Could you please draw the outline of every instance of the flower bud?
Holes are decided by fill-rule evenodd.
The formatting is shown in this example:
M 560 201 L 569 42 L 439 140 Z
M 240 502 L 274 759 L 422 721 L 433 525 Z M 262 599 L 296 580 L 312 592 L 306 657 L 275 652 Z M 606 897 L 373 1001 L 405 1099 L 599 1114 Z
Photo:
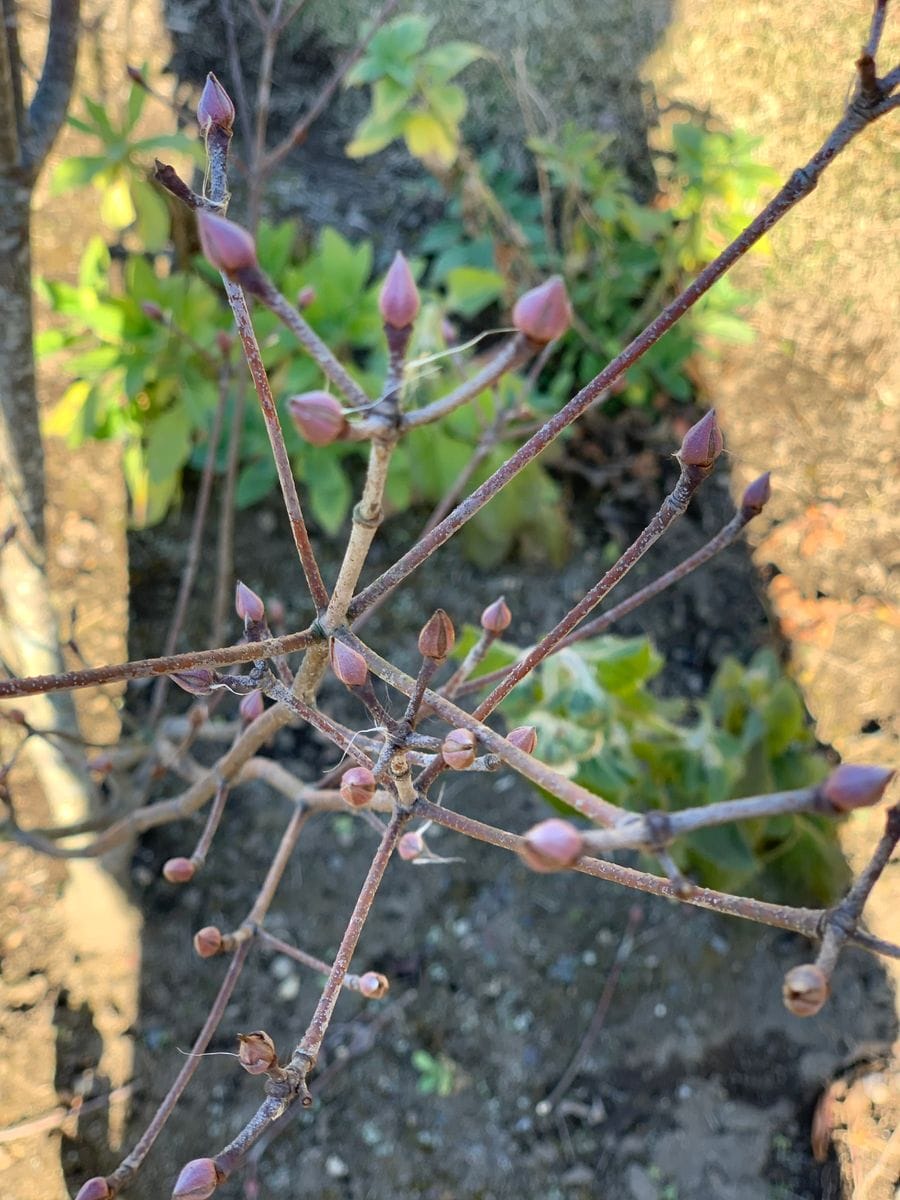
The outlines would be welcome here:
M 165 316 L 161 307 L 156 303 L 152 301 L 143 301 L 140 306 L 142 312 L 149 320 L 160 323 L 165 322 Z
M 271 598 L 268 602 L 268 610 L 271 624 L 275 626 L 283 626 L 286 619 L 286 611 L 283 601 L 277 598 Z
M 887 786 L 895 773 L 892 769 L 869 765 L 842 764 L 835 769 L 823 784 L 821 790 L 824 797 L 837 811 L 846 812 L 857 808 L 873 806 L 880 801 Z
M 264 1031 L 259 1030 L 248 1034 L 238 1034 L 239 1051 L 238 1056 L 240 1065 L 251 1075 L 257 1075 L 264 1074 L 277 1064 L 277 1052 L 272 1038 Z
M 235 591 L 235 607 L 238 617 L 244 621 L 261 622 L 265 616 L 265 609 L 263 601 L 255 592 L 242 582 L 238 580 Z
M 219 352 L 224 356 L 229 356 L 234 343 L 232 335 L 226 331 L 221 330 L 216 333 L 216 342 Z
M 816 1015 L 824 1005 L 829 995 L 829 984 L 825 973 L 816 964 L 803 964 L 790 969 L 785 975 L 783 987 L 783 996 L 784 1004 L 790 1012 L 799 1017 L 808 1017 Z
M 452 621 L 444 610 L 439 608 L 435 612 L 421 629 L 418 640 L 418 648 L 423 657 L 431 659 L 437 662 L 442 662 L 453 649 L 455 642 L 455 631 Z
M 406 861 L 413 861 L 422 855 L 426 848 L 424 837 L 417 831 L 411 831 L 402 835 L 397 845 L 397 854 Z
M 107 1200 L 112 1195 L 106 1179 L 98 1176 L 88 1179 L 79 1190 L 74 1200 Z
M 498 635 L 507 629 L 512 619 L 511 611 L 502 596 L 484 609 L 481 618 L 481 625 L 487 632 Z
M 506 736 L 506 740 L 519 749 L 529 754 L 533 753 L 536 747 L 537 741 L 537 733 L 535 727 L 527 725 L 516 727 L 508 732 Z
M 235 115 L 235 107 L 230 97 L 215 75 L 211 71 L 207 76 L 197 108 L 197 118 L 200 129 L 205 135 L 213 124 L 226 132 L 232 132 Z
M 442 744 L 441 751 L 442 757 L 447 766 L 456 770 L 465 770 L 472 766 L 475 758 L 476 737 L 467 729 L 459 728 L 450 731 L 446 736 Z
M 379 296 L 379 309 L 385 324 L 396 329 L 405 329 L 413 323 L 420 309 L 420 296 L 414 279 L 406 259 L 398 250 L 388 271 Z
M 746 487 L 741 502 L 741 509 L 745 512 L 750 512 L 756 515 L 761 511 L 770 498 L 771 494 L 770 472 L 765 472 Z
M 380 998 L 386 994 L 389 989 L 389 981 L 383 974 L 372 972 L 367 972 L 359 977 L 359 989 L 362 995 L 370 999 Z
M 239 714 L 242 720 L 248 724 L 257 719 L 263 712 L 265 707 L 263 695 L 261 691 L 255 690 L 242 698 L 239 705 Z
M 174 857 L 165 862 L 162 872 L 164 877 L 168 882 L 176 884 L 185 884 L 192 880 L 196 872 L 195 864 L 187 857 Z
M 364 808 L 370 803 L 377 790 L 377 782 L 372 771 L 364 767 L 352 767 L 342 775 L 340 786 L 340 793 L 345 802 L 355 808 Z
M 254 240 L 250 233 L 237 224 L 205 210 L 198 210 L 198 229 L 202 251 L 210 264 L 230 278 L 245 270 L 258 267 Z
M 173 673 L 170 676 L 171 680 L 184 690 L 193 695 L 207 695 L 211 693 L 216 679 L 216 674 L 211 670 L 204 668 L 196 668 Z
M 347 433 L 348 425 L 343 409 L 337 399 L 329 393 L 322 390 L 316 390 L 289 397 L 287 404 L 288 411 L 296 427 L 305 440 L 315 446 L 327 446 Z
M 207 1200 L 215 1191 L 220 1181 L 220 1175 L 213 1160 L 209 1158 L 199 1158 L 189 1162 L 182 1168 L 172 1192 L 172 1200 Z
M 368 679 L 368 669 L 365 659 L 353 648 L 333 638 L 330 643 L 330 661 L 332 670 L 336 677 L 348 687 L 363 687 Z
M 301 311 L 314 303 L 317 297 L 316 289 L 311 285 L 306 285 L 298 290 L 296 301 L 297 308 Z
M 583 839 L 577 828 L 570 823 L 558 818 L 552 818 L 539 823 L 524 834 L 524 844 L 519 852 L 526 865 L 537 872 L 548 873 L 563 869 L 572 865 L 583 852 Z
M 126 65 L 126 72 L 130 80 L 139 86 L 146 88 L 147 83 L 142 71 L 138 68 L 131 65 Z M 79 1195 L 76 1200 L 80 1199 L 80 1192 Z
M 677 457 L 683 466 L 694 466 L 710 468 L 723 449 L 723 439 L 716 420 L 715 410 L 711 409 L 696 423 L 685 434 Z
M 512 317 L 514 326 L 532 341 L 542 345 L 562 336 L 572 323 L 573 311 L 562 276 L 556 275 L 521 296 L 514 307 Z
M 213 957 L 221 951 L 223 943 L 222 933 L 216 926 L 208 926 L 199 930 L 194 936 L 193 941 L 195 952 L 202 958 Z

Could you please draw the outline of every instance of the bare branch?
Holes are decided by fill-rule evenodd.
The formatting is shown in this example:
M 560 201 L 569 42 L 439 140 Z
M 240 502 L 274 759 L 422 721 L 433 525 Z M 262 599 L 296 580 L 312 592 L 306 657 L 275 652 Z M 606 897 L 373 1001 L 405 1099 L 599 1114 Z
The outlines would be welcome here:
M 37 89 L 28 110 L 27 131 L 23 141 L 23 157 L 25 166 L 36 174 L 50 149 L 64 120 L 70 99 L 74 78 L 78 47 L 80 0 L 52 0 L 46 53 L 43 68 Z

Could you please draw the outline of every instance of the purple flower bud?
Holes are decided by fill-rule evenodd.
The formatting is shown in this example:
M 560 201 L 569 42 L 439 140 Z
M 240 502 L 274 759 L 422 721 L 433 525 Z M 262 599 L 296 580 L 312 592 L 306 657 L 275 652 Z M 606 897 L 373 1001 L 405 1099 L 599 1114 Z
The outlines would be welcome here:
M 375 777 L 370 769 L 363 767 L 353 767 L 343 774 L 340 784 L 340 795 L 348 804 L 355 808 L 364 808 L 370 803 L 376 792 L 377 786 Z
M 194 936 L 193 941 L 195 952 L 202 958 L 212 957 L 221 952 L 223 943 L 221 931 L 215 926 L 202 927 Z
M 389 989 L 389 981 L 384 975 L 376 972 L 365 972 L 359 979 L 359 987 L 360 993 L 369 999 L 377 999 L 385 995 Z
M 240 1065 L 251 1075 L 265 1074 L 272 1066 L 277 1064 L 277 1053 L 273 1039 L 265 1031 L 259 1030 L 246 1035 L 238 1034 L 239 1051 L 238 1058 Z
M 143 301 L 140 306 L 143 313 L 149 320 L 160 323 L 165 321 L 164 313 L 161 307 L 156 303 L 152 301 Z
M 536 730 L 533 726 L 525 725 L 513 729 L 508 732 L 505 739 L 513 745 L 527 753 L 532 754 L 536 748 L 537 740 L 537 734 Z
M 750 483 L 745 490 L 741 502 L 741 508 L 745 513 L 749 512 L 755 515 L 761 512 L 771 496 L 770 472 L 766 472 Z
M 512 613 L 502 596 L 484 609 L 481 618 L 481 624 L 484 629 L 492 634 L 499 635 L 509 627 L 512 619 Z
M 311 285 L 306 285 L 298 290 L 296 301 L 297 308 L 300 310 L 307 308 L 315 302 L 317 296 L 316 289 Z
M 215 1191 L 220 1181 L 220 1175 L 213 1160 L 209 1158 L 200 1158 L 188 1162 L 181 1170 L 172 1193 L 172 1200 L 207 1200 Z
M 207 695 L 211 693 L 216 680 L 216 674 L 211 670 L 204 668 L 195 668 L 173 673 L 170 675 L 171 680 L 184 690 L 195 695 Z
M 198 213 L 198 229 L 202 250 L 209 263 L 230 278 L 245 270 L 258 267 L 254 239 L 250 233 L 237 224 L 201 209 Z
M 385 324 L 396 329 L 406 329 L 413 323 L 420 309 L 420 296 L 406 258 L 398 250 L 388 271 L 379 296 L 379 309 Z
M 257 689 L 242 698 L 239 705 L 239 714 L 242 720 L 248 724 L 257 719 L 263 712 L 265 708 L 263 693 Z
M 444 762 L 451 768 L 457 770 L 466 770 L 473 764 L 475 757 L 476 738 L 468 729 L 459 728 L 450 731 L 446 736 L 442 744 L 441 752 Z
M 228 133 L 232 132 L 235 115 L 235 107 L 230 97 L 215 75 L 211 71 L 207 76 L 197 108 L 197 119 L 201 132 L 206 134 L 213 125 Z
M 421 629 L 418 640 L 418 648 L 423 657 L 442 662 L 453 649 L 455 642 L 455 631 L 452 621 L 443 609 L 437 609 Z
M 870 765 L 842 764 L 835 769 L 822 786 L 822 794 L 835 810 L 844 812 L 863 807 L 873 806 L 880 801 L 887 786 L 894 774 L 893 769 Z
M 572 322 L 573 312 L 563 278 L 557 275 L 527 292 L 517 301 L 513 311 L 513 325 L 534 343 L 545 344 L 559 337 L 567 331 Z
M 195 864 L 187 857 L 175 857 L 167 860 L 163 867 L 163 876 L 169 883 L 184 884 L 192 880 L 196 872 Z
M 333 638 L 330 644 L 330 659 L 332 670 L 338 679 L 348 687 L 361 687 L 365 685 L 368 675 L 368 669 L 365 659 L 353 648 Z
M 78 1191 L 75 1200 L 107 1200 L 111 1195 L 110 1189 L 106 1179 L 103 1177 L 94 1177 L 87 1180 Z
M 723 449 L 723 439 L 716 420 L 715 410 L 711 410 L 688 430 L 683 439 L 678 455 L 679 460 L 683 466 L 711 467 Z
M 327 446 L 347 433 L 348 423 L 338 400 L 331 394 L 322 390 L 315 390 L 290 397 L 287 402 L 288 411 L 298 431 L 313 446 Z
M 793 968 L 786 973 L 783 985 L 783 1002 L 790 1012 L 799 1017 L 808 1017 L 816 1015 L 824 1005 L 829 995 L 829 984 L 825 973 L 816 964 L 803 964 Z
M 261 622 L 265 616 L 265 609 L 263 601 L 255 592 L 242 582 L 238 580 L 235 591 L 235 607 L 238 617 L 244 621 Z
M 540 823 L 528 830 L 524 837 L 524 844 L 519 852 L 522 859 L 533 870 L 544 873 L 554 872 L 571 866 L 583 852 L 583 839 L 576 827 L 568 822 L 558 818 L 551 818 Z
M 397 851 L 400 857 L 407 861 L 413 861 L 422 855 L 426 847 L 424 838 L 419 831 L 411 831 L 402 835 L 397 846 Z
M 233 346 L 234 340 L 231 334 L 225 331 L 219 331 L 216 335 L 216 341 L 219 352 L 224 356 L 228 356 Z

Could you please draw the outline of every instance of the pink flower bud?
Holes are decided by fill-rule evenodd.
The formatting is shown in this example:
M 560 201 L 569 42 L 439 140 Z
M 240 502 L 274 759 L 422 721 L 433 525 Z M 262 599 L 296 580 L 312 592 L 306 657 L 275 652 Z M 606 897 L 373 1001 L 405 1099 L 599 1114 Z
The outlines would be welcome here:
M 348 423 L 341 405 L 333 395 L 322 390 L 318 390 L 291 396 L 287 402 L 288 411 L 298 431 L 313 446 L 327 446 L 347 433 Z
M 455 770 L 465 770 L 472 766 L 475 756 L 476 737 L 468 729 L 459 728 L 450 731 L 446 736 L 441 747 L 442 758 L 449 767 Z
M 340 785 L 340 793 L 345 802 L 355 808 L 364 808 L 370 803 L 377 789 L 376 779 L 372 771 L 364 767 L 354 767 L 346 771 L 342 777 Z
M 271 623 L 276 626 L 283 626 L 286 619 L 286 610 L 283 602 L 280 598 L 274 597 L 268 601 L 268 610 Z
M 195 951 L 201 958 L 212 957 L 220 953 L 223 943 L 222 935 L 219 929 L 213 925 L 200 929 L 194 936 L 193 942 Z
M 112 1195 L 107 1180 L 103 1177 L 93 1177 L 85 1182 L 79 1190 L 74 1200 L 107 1200 Z
M 240 1065 L 251 1075 L 257 1075 L 264 1074 L 277 1064 L 277 1052 L 272 1038 L 264 1031 L 259 1030 L 248 1034 L 238 1034 L 239 1051 L 238 1056 Z
M 512 320 L 515 327 L 532 341 L 541 344 L 545 344 L 563 335 L 571 325 L 573 312 L 563 279 L 557 275 L 522 295 L 514 307 Z
M 887 786 L 895 773 L 892 769 L 869 765 L 842 764 L 835 769 L 822 786 L 822 794 L 835 810 L 844 812 L 863 807 L 873 806 L 880 801 Z
M 250 233 L 235 223 L 201 209 L 198 213 L 198 228 L 202 250 L 209 263 L 230 278 L 242 271 L 258 266 L 254 240 Z
M 765 472 L 746 487 L 741 502 L 741 507 L 744 512 L 751 512 L 755 515 L 761 512 L 771 496 L 770 472 Z
M 551 818 L 540 823 L 528 830 L 524 837 L 524 844 L 519 853 L 524 862 L 533 870 L 544 873 L 553 872 L 571 866 L 583 852 L 583 839 L 576 827 L 568 822 L 558 818 Z
M 209 1158 L 198 1158 L 187 1163 L 182 1169 L 175 1184 L 172 1194 L 172 1200 L 207 1200 L 215 1191 L 220 1181 L 220 1175 L 213 1160 Z
M 163 867 L 163 876 L 168 882 L 176 884 L 184 884 L 192 880 L 196 872 L 195 864 L 187 857 L 175 857 L 167 860 Z
M 679 460 L 683 466 L 711 467 L 723 449 L 723 439 L 716 420 L 715 410 L 711 410 L 688 430 L 683 439 L 678 455 Z
M 207 76 L 197 108 L 197 118 L 200 129 L 205 135 L 213 124 L 227 133 L 232 131 L 235 115 L 235 107 L 230 97 L 215 75 L 211 71 Z
M 419 831 L 411 831 L 402 835 L 397 846 L 397 852 L 401 858 L 407 861 L 413 861 L 422 855 L 426 848 L 424 838 Z
M 255 690 L 242 698 L 239 705 L 239 714 L 242 720 L 248 724 L 255 720 L 262 715 L 265 707 L 263 695 L 261 691 Z
M 333 638 L 330 644 L 330 659 L 332 671 L 338 679 L 348 687 L 361 687 L 365 685 L 368 675 L 368 669 L 365 659 L 355 649 Z
M 783 985 L 783 996 L 784 1004 L 790 1012 L 799 1017 L 810 1017 L 816 1015 L 824 1005 L 829 995 L 829 983 L 825 974 L 816 964 L 803 964 L 793 968 L 786 973 Z
M 173 673 L 170 677 L 179 687 L 193 695 L 207 695 L 211 693 L 216 679 L 215 671 L 204 668 L 196 668 Z
M 455 631 L 452 621 L 443 609 L 437 609 L 421 629 L 418 640 L 418 648 L 423 657 L 442 662 L 453 649 L 455 642 Z
M 218 331 L 216 335 L 216 341 L 218 349 L 223 356 L 229 355 L 234 344 L 234 340 L 231 334 L 225 331 Z
M 484 609 L 481 618 L 481 626 L 487 631 L 497 636 L 507 629 L 512 619 L 511 611 L 502 596 Z
M 359 989 L 362 995 L 370 999 L 380 998 L 386 994 L 389 989 L 389 981 L 383 974 L 372 972 L 367 972 L 359 978 Z
M 165 316 L 161 307 L 156 303 L 152 301 L 143 301 L 140 306 L 142 312 L 149 320 L 160 323 L 165 322 Z
M 262 600 L 255 592 L 242 582 L 238 580 L 235 591 L 235 608 L 239 618 L 246 621 L 261 622 L 265 616 L 265 608 Z
M 296 301 L 297 308 L 300 310 L 306 309 L 314 303 L 317 297 L 316 289 L 311 285 L 306 285 L 298 290 Z
M 533 726 L 525 725 L 524 726 L 516 727 L 508 732 L 505 739 L 521 750 L 529 754 L 533 753 L 536 747 L 537 741 L 537 734 L 536 730 Z
M 406 259 L 398 250 L 388 271 L 379 296 L 379 309 L 385 324 L 397 329 L 405 329 L 413 323 L 420 309 L 420 295 Z

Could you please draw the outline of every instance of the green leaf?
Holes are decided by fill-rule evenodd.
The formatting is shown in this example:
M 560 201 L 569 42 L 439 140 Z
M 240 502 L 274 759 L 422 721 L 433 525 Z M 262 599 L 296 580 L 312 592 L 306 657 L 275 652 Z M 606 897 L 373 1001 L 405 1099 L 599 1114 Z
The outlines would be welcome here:
M 57 196 L 67 191 L 82 187 L 91 182 L 108 164 L 108 159 L 104 156 L 75 156 L 63 160 L 54 170 L 50 183 L 50 195 Z
M 444 85 L 437 87 L 427 87 L 424 92 L 427 103 L 442 123 L 455 133 L 467 110 L 467 102 L 465 94 L 462 89 L 454 85 Z
M 471 63 L 487 55 L 485 49 L 474 43 L 462 41 L 449 41 L 429 50 L 422 57 L 422 66 L 428 77 L 440 83 L 446 83 Z
M 137 233 L 146 251 L 152 253 L 164 250 L 169 241 L 170 225 L 169 211 L 166 202 L 153 186 L 140 180 L 132 180 L 131 185 L 131 199 L 136 213 Z
M 352 490 L 347 476 L 334 452 L 324 449 L 311 452 L 311 465 L 308 473 L 310 508 L 317 521 L 331 537 L 338 532 L 349 511 L 352 500 Z
M 245 509 L 260 501 L 273 490 L 277 482 L 277 474 L 270 455 L 252 462 L 243 467 L 240 474 L 236 491 L 236 504 L 239 509 Z
M 135 222 L 137 214 L 133 203 L 128 179 L 121 174 L 104 190 L 101 204 L 100 215 L 103 222 L 115 230 L 119 231 L 127 228 Z
M 104 282 L 108 282 L 108 278 L 111 262 L 110 253 L 105 241 L 99 235 L 90 238 L 82 254 L 79 264 L 79 287 L 99 290 Z
M 372 116 L 366 118 L 358 125 L 353 138 L 345 148 L 346 155 L 351 158 L 362 158 L 378 152 L 403 135 L 406 121 L 406 114 L 400 111 L 385 119 Z
M 473 317 L 504 294 L 506 283 L 504 276 L 494 270 L 470 266 L 461 266 L 448 270 L 446 278 L 446 301 L 448 309 L 468 317 Z
M 188 459 L 191 449 L 191 425 L 184 407 L 180 405 L 173 405 L 167 411 L 147 424 L 146 466 L 148 482 L 156 484 L 162 483 L 170 476 L 179 472 Z

